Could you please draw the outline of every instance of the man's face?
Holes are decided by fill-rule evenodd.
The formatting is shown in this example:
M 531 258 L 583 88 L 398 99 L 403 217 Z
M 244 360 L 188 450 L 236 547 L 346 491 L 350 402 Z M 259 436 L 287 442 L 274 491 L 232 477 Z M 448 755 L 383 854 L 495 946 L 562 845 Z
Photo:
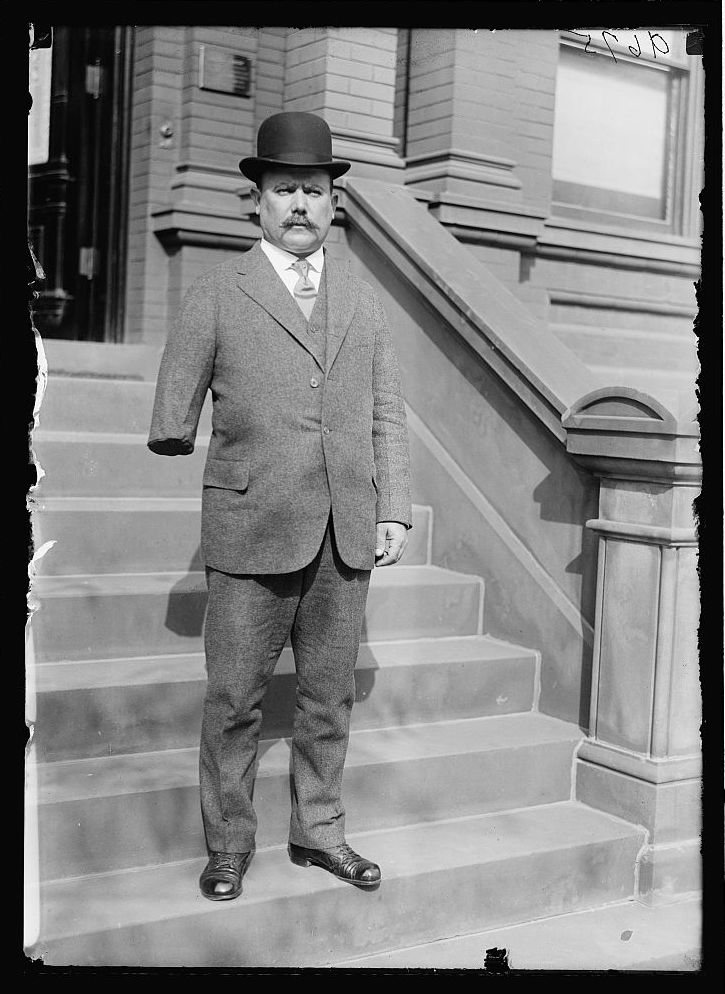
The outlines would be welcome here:
M 337 204 L 337 194 L 332 194 L 330 176 L 326 171 L 290 167 L 282 169 L 266 171 L 260 178 L 260 189 L 253 188 L 251 192 L 264 236 L 271 244 L 302 257 L 311 254 L 323 244 L 332 222 Z

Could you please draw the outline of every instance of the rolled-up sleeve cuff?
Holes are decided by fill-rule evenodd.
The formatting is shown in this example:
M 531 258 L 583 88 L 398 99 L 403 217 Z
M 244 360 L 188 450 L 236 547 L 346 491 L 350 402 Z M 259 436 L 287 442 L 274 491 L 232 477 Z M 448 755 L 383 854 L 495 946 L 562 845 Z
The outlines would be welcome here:
M 166 439 L 150 439 L 147 443 L 148 448 L 156 454 L 170 456 L 191 454 L 194 450 L 194 443 L 187 439 L 170 438 Z

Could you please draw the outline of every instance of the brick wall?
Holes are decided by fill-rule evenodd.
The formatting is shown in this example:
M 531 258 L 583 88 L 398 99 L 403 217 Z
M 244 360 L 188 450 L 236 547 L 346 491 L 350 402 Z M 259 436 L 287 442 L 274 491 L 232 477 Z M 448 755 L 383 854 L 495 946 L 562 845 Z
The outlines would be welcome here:
M 290 28 L 287 34 L 285 50 L 284 81 L 284 111 L 305 111 L 324 114 L 327 65 L 327 29 L 321 28 L 300 29 Z
M 208 210 L 210 238 L 214 230 L 214 214 L 232 216 L 240 207 L 235 191 L 245 183 L 236 170 L 239 158 L 254 151 L 257 128 L 263 119 L 279 110 L 308 110 L 322 114 L 333 128 L 393 139 L 398 37 L 397 28 L 363 29 L 333 28 L 308 29 L 186 26 L 137 28 L 133 128 L 131 159 L 126 341 L 162 341 L 185 290 L 196 274 L 233 253 L 232 249 L 184 245 L 166 250 L 154 233 L 154 210 Z M 201 45 L 217 46 L 244 54 L 252 60 L 251 98 L 199 89 L 199 49 Z M 169 124 L 174 135 L 164 140 L 158 129 Z
M 393 120 L 393 134 L 400 140 L 400 155 L 406 155 L 407 129 L 407 108 L 408 67 L 410 52 L 410 28 L 399 29 L 397 41 Z
M 201 45 L 216 46 L 248 57 L 256 67 L 258 31 L 252 28 L 204 27 L 185 27 L 185 53 L 182 89 L 182 135 L 180 143 L 180 160 L 223 168 L 235 165 L 244 150 L 250 147 L 255 135 L 255 118 L 254 99 L 212 91 L 199 88 L 199 50 Z
M 452 123 L 450 110 L 454 91 L 455 69 L 454 63 L 455 31 L 451 29 L 434 30 L 430 29 L 414 29 L 411 33 L 410 64 L 410 89 L 408 115 L 407 153 L 411 155 L 440 150 L 451 137 Z
M 184 46 L 184 29 L 179 27 L 138 27 L 135 44 L 129 199 L 126 326 L 125 340 L 129 342 L 158 340 L 166 331 L 166 289 L 168 276 L 165 251 L 151 232 L 150 215 L 154 208 L 166 202 L 178 155 L 178 140 L 163 148 L 159 128 L 168 120 L 178 136 L 181 117 L 181 93 L 179 82 L 183 68 Z
M 512 122 L 515 116 L 515 79 L 518 67 L 517 42 L 512 33 L 467 29 L 414 29 L 411 40 L 411 76 L 409 105 L 408 154 L 413 155 L 455 149 L 478 154 L 514 158 Z
M 277 27 L 259 29 L 257 41 L 257 64 L 254 89 L 255 129 L 267 117 L 284 109 L 285 63 L 286 42 L 288 29 Z
M 253 150 L 257 124 L 256 115 L 281 106 L 283 71 L 279 54 L 285 41 L 281 29 L 206 27 L 139 27 L 136 33 L 129 203 L 128 286 L 125 340 L 163 342 L 182 296 L 194 276 L 230 253 L 214 249 L 191 251 L 185 245 L 174 264 L 153 231 L 153 212 L 189 199 L 212 214 L 218 210 L 233 212 L 239 208 L 233 189 L 244 182 L 237 169 L 239 158 Z M 199 47 L 204 44 L 238 52 L 252 59 L 252 82 L 250 98 L 199 89 Z M 191 166 L 209 174 L 209 187 L 185 191 L 179 167 Z M 172 137 L 165 140 L 158 129 L 165 124 L 171 125 Z M 263 101 L 258 109 L 255 100 L 258 85 Z
M 551 172 L 553 140 L 555 90 L 559 47 L 558 36 L 554 31 L 510 31 L 515 69 L 515 81 L 511 135 L 517 176 L 522 180 L 524 204 L 548 211 L 550 205 L 552 184 Z
M 506 158 L 514 158 L 511 126 L 514 104 L 516 66 L 515 41 L 508 32 L 462 30 L 458 32 L 454 102 L 454 119 L 452 134 L 454 146 L 478 153 L 500 155 Z
M 359 132 L 383 144 L 401 133 L 404 109 L 405 51 L 408 33 L 394 28 L 238 28 L 193 26 L 137 29 L 129 227 L 127 341 L 162 339 L 183 291 L 195 275 L 234 252 L 229 249 L 184 246 L 173 260 L 152 233 L 151 213 L 181 195 L 212 215 L 237 211 L 238 159 L 254 150 L 256 129 L 265 117 L 281 110 L 307 110 L 323 115 L 345 148 L 340 132 Z M 450 149 L 513 160 L 512 176 L 522 183 L 521 189 L 505 194 L 539 217 L 550 213 L 555 88 L 559 41 L 555 31 L 524 30 L 412 29 L 410 47 L 410 89 L 406 153 L 412 156 Z M 693 300 L 692 282 L 685 277 L 645 276 L 633 271 L 533 258 L 506 246 L 468 245 L 540 319 L 548 318 L 550 288 L 655 299 L 669 293 L 682 302 Z M 252 87 L 250 99 L 198 89 L 198 50 L 200 44 L 219 45 L 252 58 Z M 190 164 L 210 176 L 208 189 L 199 183 L 184 195 L 182 169 Z M 162 143 L 158 129 L 166 120 L 173 125 L 174 138 Z M 485 200 L 497 196 L 496 187 L 476 182 Z M 619 310 L 615 325 L 624 326 L 627 312 Z M 642 321 L 656 320 L 642 311 Z
M 395 100 L 397 28 L 310 28 L 306 29 L 290 29 L 287 40 L 285 80 L 285 109 L 308 111 L 321 114 L 333 130 L 338 128 L 387 137 L 392 136 Z

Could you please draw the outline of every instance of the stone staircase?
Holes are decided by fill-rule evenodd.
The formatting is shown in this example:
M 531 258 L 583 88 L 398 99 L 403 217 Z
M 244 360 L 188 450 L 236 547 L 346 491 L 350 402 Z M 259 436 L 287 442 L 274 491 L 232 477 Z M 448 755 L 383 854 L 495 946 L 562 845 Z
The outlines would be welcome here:
M 483 581 L 443 569 L 431 563 L 432 509 L 417 506 L 406 563 L 373 573 L 357 674 L 357 694 L 345 779 L 348 837 L 353 846 L 382 865 L 384 881 L 370 894 L 339 882 L 320 869 L 295 867 L 287 857 L 289 739 L 294 698 L 292 650 L 285 648 L 266 700 L 255 802 L 259 813 L 258 849 L 237 902 L 210 903 L 199 895 L 196 880 L 206 861 L 197 791 L 197 743 L 204 686 L 202 643 L 205 585 L 198 547 L 200 481 L 210 423 L 207 410 L 194 456 L 169 459 L 152 455 L 144 445 L 154 388 L 150 382 L 51 376 L 33 446 L 45 473 L 37 496 L 36 547 L 56 541 L 37 564 L 28 707 L 36 722 L 28 764 L 29 823 L 37 823 L 37 857 L 28 875 L 29 909 L 37 909 L 37 933 L 29 936 L 28 953 L 50 965 L 207 966 L 325 966 L 477 932 L 632 899 L 643 830 L 575 802 L 572 791 L 573 760 L 581 729 L 536 711 L 538 654 L 485 636 Z

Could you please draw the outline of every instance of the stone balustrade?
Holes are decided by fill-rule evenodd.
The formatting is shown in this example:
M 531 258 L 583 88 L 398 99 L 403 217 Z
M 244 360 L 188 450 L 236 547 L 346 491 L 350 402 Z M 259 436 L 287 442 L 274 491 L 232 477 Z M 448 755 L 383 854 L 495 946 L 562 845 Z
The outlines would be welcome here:
M 693 505 L 699 493 L 701 468 L 697 444 L 697 423 L 679 418 L 660 403 L 637 390 L 608 388 L 584 396 L 563 415 L 562 422 L 567 431 L 567 449 L 579 463 L 600 478 L 599 516 L 586 523 L 599 537 L 595 630 L 588 737 L 579 749 L 576 782 L 577 798 L 647 828 L 649 843 L 639 858 L 639 898 L 654 903 L 700 888 L 701 704 L 698 659 L 699 587 L 697 569 L 697 536 Z

